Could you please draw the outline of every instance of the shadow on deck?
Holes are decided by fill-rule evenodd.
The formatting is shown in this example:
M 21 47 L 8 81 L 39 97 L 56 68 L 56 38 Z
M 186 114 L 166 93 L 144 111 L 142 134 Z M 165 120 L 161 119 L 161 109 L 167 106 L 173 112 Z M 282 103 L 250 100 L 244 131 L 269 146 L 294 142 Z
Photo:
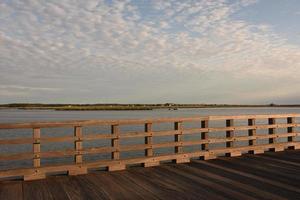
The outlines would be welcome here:
M 96 172 L 85 175 L 75 176 L 58 176 L 36 181 L 12 181 L 0 182 L 0 199 L 6 200 L 11 199 L 28 199 L 32 200 L 49 199 L 156 199 L 300 199 L 300 150 L 273 153 L 271 152 L 259 155 L 244 155 L 240 157 L 232 158 L 220 158 L 215 160 L 205 161 L 195 160 L 188 164 L 168 164 L 156 167 L 148 168 L 135 167 L 124 171 L 112 172 Z

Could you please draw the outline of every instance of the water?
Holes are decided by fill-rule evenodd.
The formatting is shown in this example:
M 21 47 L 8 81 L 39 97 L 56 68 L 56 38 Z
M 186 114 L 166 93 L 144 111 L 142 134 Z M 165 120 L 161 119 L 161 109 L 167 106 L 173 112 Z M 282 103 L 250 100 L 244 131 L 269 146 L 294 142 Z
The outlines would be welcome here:
M 300 108 L 289 107 L 285 108 L 269 108 L 209 108 L 189 109 L 169 110 L 165 109 L 161 110 L 141 111 L 64 111 L 42 110 L 30 110 L 0 109 L 0 123 L 38 122 L 45 121 L 83 120 L 94 119 L 133 119 L 150 118 L 173 117 L 186 117 L 216 115 L 232 115 L 255 114 L 261 114 L 300 113 Z M 32 137 L 32 129 L 20 129 L 18 130 L 0 130 L 0 139 L 6 139 Z M 5 155 L 32 151 L 32 144 L 25 144 L 23 145 L 0 145 L 0 153 Z M 73 128 L 46 128 L 41 130 L 41 137 L 73 136 Z M 41 143 L 41 151 L 60 151 L 74 148 L 73 142 L 61 142 L 57 143 Z M 29 167 L 33 164 L 31 160 L 24 160 L 20 161 L 0 161 L 0 169 L 16 168 L 23 167 Z M 110 126 L 93 126 L 83 128 L 83 134 L 110 134 Z M 44 165 L 59 163 L 73 163 L 73 156 L 67 156 L 58 158 L 41 158 L 42 167 Z M 83 148 L 101 147 L 110 146 L 111 140 L 97 140 L 93 141 L 83 141 Z M 110 159 L 110 153 L 96 154 L 84 155 L 84 160 L 88 162 L 101 159 Z M 121 139 L 120 146 L 139 144 L 144 144 L 144 137 L 133 139 Z M 121 158 L 126 158 L 139 157 L 144 155 L 144 150 L 137 150 L 139 151 L 121 152 Z M 126 132 L 137 131 L 144 131 L 143 125 L 129 126 L 120 126 L 121 134 Z M 161 124 L 154 124 L 153 131 L 164 130 L 171 130 L 175 127 L 173 123 L 165 123 Z M 174 136 L 163 136 L 159 137 L 154 137 L 154 143 L 169 142 L 174 141 Z M 174 147 L 166 148 L 154 149 L 155 156 L 174 152 Z M 200 140 L 200 134 L 184 135 L 184 140 Z M 185 123 L 183 128 L 200 128 L 200 122 L 193 123 Z M 225 127 L 225 122 L 223 121 L 210 122 L 210 127 Z M 184 147 L 185 152 L 200 150 L 200 145 Z M 225 137 L 225 132 L 210 133 L 210 137 L 216 137 L 220 138 Z M 225 147 L 225 143 L 220 144 L 209 144 L 210 149 Z M 247 120 L 235 121 L 235 125 L 247 125 Z M 247 131 L 240 131 L 235 134 L 241 136 L 247 135 Z M 239 146 L 247 145 L 247 142 L 239 142 L 234 145 Z M 267 120 L 258 120 L 257 124 L 266 124 Z M 259 130 L 257 134 L 267 134 L 267 130 Z M 268 142 L 267 140 L 259 140 L 257 144 L 264 144 Z M 277 123 L 285 123 L 287 119 L 281 119 Z M 286 129 L 278 130 L 278 133 L 285 133 Z M 284 143 L 287 138 L 283 138 L 279 140 Z
M 292 113 L 300 113 L 300 108 L 291 107 L 281 108 L 273 108 L 267 107 L 265 108 L 209 108 L 189 109 L 169 110 L 165 109 L 161 110 L 133 111 L 64 111 L 42 110 L 0 110 L 0 123 L 30 122 L 41 121 L 53 121 L 72 120 L 95 119 L 134 119 L 147 118 L 170 117 L 189 117 L 196 116 L 219 115 L 231 115 L 254 114 L 269 114 Z

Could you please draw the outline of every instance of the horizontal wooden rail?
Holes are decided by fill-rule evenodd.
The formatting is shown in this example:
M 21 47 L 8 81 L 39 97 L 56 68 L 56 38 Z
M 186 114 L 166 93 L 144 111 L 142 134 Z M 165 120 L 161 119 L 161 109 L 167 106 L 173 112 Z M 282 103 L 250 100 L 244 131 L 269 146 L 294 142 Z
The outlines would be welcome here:
M 180 121 L 183 122 L 192 122 L 206 120 L 221 120 L 232 119 L 236 120 L 253 119 L 260 119 L 277 118 L 300 117 L 300 114 L 276 114 L 271 115 L 246 115 L 230 116 L 224 115 L 226 116 L 210 116 L 183 118 L 168 118 L 148 119 L 116 120 L 87 120 L 75 121 L 53 122 L 44 122 L 28 123 L 0 124 L 0 129 L 23 129 L 30 128 L 28 129 L 35 128 L 49 128 L 68 127 L 83 126 L 110 125 L 114 124 L 125 125 L 139 124 L 154 123 L 164 123 Z
M 14 124 L 0 124 L 0 129 L 31 129 L 33 133 L 25 138 L 8 138 L 7 132 L 5 138 L 1 138 L 2 131 L 0 130 L 0 146 L 7 145 L 8 152 L 0 153 L 0 161 L 5 165 L 9 161 L 32 160 L 32 167 L 27 168 L 11 169 L 10 168 L 0 171 L 0 178 L 8 178 L 21 176 L 26 180 L 38 179 L 45 178 L 47 174 L 63 172 L 67 172 L 70 175 L 85 174 L 90 169 L 98 169 L 104 167 L 111 171 L 125 169 L 127 165 L 136 164 L 141 164 L 146 167 L 159 165 L 161 161 L 166 161 L 170 160 L 179 163 L 188 162 L 192 158 L 213 159 L 220 155 L 233 156 L 238 156 L 244 153 L 262 153 L 269 150 L 276 151 L 281 151 L 287 148 L 297 149 L 300 148 L 300 143 L 297 137 L 300 137 L 300 133 L 296 129 L 300 124 L 296 118 L 300 118 L 300 114 L 275 114 L 270 115 L 250 115 L 228 116 L 207 116 L 184 118 L 170 118 L 127 120 L 93 120 L 58 122 L 20 123 Z M 65 128 L 73 128 L 74 132 L 69 135 L 49 137 L 52 135 L 42 136 L 45 129 L 54 133 L 56 127 Z M 59 158 L 64 161 L 64 157 L 74 157 L 74 162 L 70 164 L 59 163 L 50 165 L 43 164 L 43 159 Z M 84 127 L 93 127 L 95 126 L 110 127 L 111 133 L 102 133 L 90 131 L 84 131 Z M 19 153 L 10 153 L 9 150 L 18 150 L 18 145 L 23 145 L 28 144 L 32 145 L 32 151 Z M 132 128 L 135 126 L 144 125 L 144 131 L 122 131 L 122 124 Z M 62 150 L 48 150 L 42 147 L 53 144 L 67 145 Z M 104 159 L 100 159 L 92 162 L 87 159 L 89 155 L 101 155 L 108 154 Z M 173 127 L 166 130 L 155 130 L 154 125 L 163 127 L 165 123 L 172 123 Z M 286 119 L 286 123 L 277 123 L 276 119 Z M 138 157 L 131 156 L 138 152 L 142 151 L 144 156 L 139 155 Z M 211 126 L 211 121 L 216 121 L 219 125 L 216 127 Z M 196 147 L 197 150 L 190 151 L 185 148 Z M 286 142 L 280 142 L 279 138 L 286 138 Z M 257 124 L 257 120 L 266 122 L 263 124 Z M 258 133 L 259 130 L 268 130 L 264 133 Z M 191 129 L 190 121 L 196 127 Z M 157 154 L 155 150 L 159 150 L 163 153 Z M 247 125 L 238 125 L 237 121 Z M 258 141 L 265 141 L 264 144 L 259 144 Z M 140 143 L 141 138 L 144 143 Z M 69 148 L 71 144 L 74 148 Z M 169 149 L 173 149 L 171 153 Z M 220 145 L 225 147 L 220 148 Z

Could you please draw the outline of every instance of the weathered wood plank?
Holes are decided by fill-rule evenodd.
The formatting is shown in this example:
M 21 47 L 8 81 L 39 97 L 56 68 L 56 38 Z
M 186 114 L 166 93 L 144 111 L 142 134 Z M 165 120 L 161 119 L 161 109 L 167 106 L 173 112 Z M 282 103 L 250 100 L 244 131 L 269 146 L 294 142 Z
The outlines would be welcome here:
M 296 117 L 300 117 L 300 114 L 273 114 L 271 115 L 248 115 L 226 116 L 202 116 L 198 117 L 180 118 L 165 118 L 149 119 L 115 120 L 85 120 L 75 121 L 53 122 L 46 122 L 24 123 L 13 123 L 15 124 L 8 123 L 4 123 L 0 124 L 0 129 L 9 129 L 32 128 L 41 128 L 62 127 L 66 127 L 85 126 L 102 125 L 100 126 L 116 124 L 122 125 L 129 124 L 127 125 L 134 124 L 157 123 L 162 123 L 179 121 L 183 122 L 190 121 L 213 120 L 240 119 L 238 120 L 244 119 L 248 119 L 253 118 L 257 119 L 278 118 Z
M 225 153 L 225 155 L 231 157 L 236 156 L 240 156 L 241 154 L 241 152 L 239 151 L 233 151 Z M 229 138 L 234 138 L 235 134 L 234 136 L 234 129 L 232 130 L 227 130 L 226 132 L 226 136 L 227 140 Z M 234 120 L 232 119 L 227 119 L 226 122 L 226 127 L 233 127 L 234 125 Z M 226 147 L 228 148 L 232 148 L 234 145 L 234 141 L 227 141 L 226 143 Z
M 74 137 L 78 138 L 76 139 L 78 140 L 75 140 L 74 144 L 74 148 L 76 152 L 74 159 L 75 163 L 77 164 L 81 164 L 83 162 L 81 153 L 79 152 L 83 149 L 82 142 L 82 127 L 77 126 L 77 127 L 74 128 Z
M 149 146 L 145 151 L 145 156 L 153 156 L 153 150 L 152 146 L 153 142 L 153 138 L 150 133 L 150 136 L 146 136 L 145 139 L 145 144 Z M 146 124 L 145 125 L 145 132 L 147 133 L 152 131 L 152 124 L 148 123 Z
M 82 127 L 78 126 L 76 127 L 74 127 L 74 136 L 76 139 L 74 143 L 74 151 L 75 149 L 74 161 L 77 166 L 80 166 L 67 171 L 69 175 L 73 175 L 86 174 L 87 172 L 87 167 L 81 165 L 83 162 L 83 158 L 82 151 L 83 147 L 82 132 Z
M 70 175 L 74 175 L 87 173 L 88 168 L 108 167 L 110 171 L 126 169 L 126 165 L 137 164 L 142 164 L 145 166 L 153 166 L 158 165 L 162 161 L 174 160 L 178 163 L 189 162 L 191 158 L 196 157 L 207 159 L 215 158 L 215 154 L 224 154 L 228 156 L 240 156 L 242 151 L 247 151 L 251 153 L 262 153 L 266 150 L 282 151 L 287 147 L 291 147 L 295 149 L 300 148 L 299 142 L 295 142 L 295 137 L 300 135 L 300 133 L 295 132 L 295 127 L 299 127 L 300 124 L 295 123 L 295 117 L 300 116 L 297 114 L 280 114 L 278 115 L 252 115 L 230 116 L 215 116 L 184 118 L 171 118 L 128 120 L 98 120 L 76 121 L 45 123 L 29 123 L 15 124 L 14 128 L 18 128 L 26 126 L 33 128 L 33 138 L 21 138 L 4 140 L 0 140 L 0 144 L 21 144 L 21 142 L 32 142 L 33 146 L 33 152 L 14 154 L 0 155 L 0 161 L 28 159 L 33 159 L 33 168 L 29 169 L 20 169 L 20 171 L 0 171 L 5 176 L 14 176 L 21 175 L 27 180 L 45 176 L 46 173 L 68 171 Z M 59 137 L 45 137 L 41 138 L 40 133 L 42 127 L 67 127 L 72 125 L 74 128 L 74 137 L 67 136 Z M 74 164 L 72 165 L 42 166 L 40 164 L 40 158 L 63 157 L 66 156 L 74 156 Z M 68 141 L 74 141 L 74 149 L 66 149 L 59 151 L 47 151 L 41 152 L 41 143 L 54 142 L 65 142 Z M 91 134 L 83 136 L 82 131 L 82 126 L 96 125 L 111 125 L 111 134 Z M 89 140 L 111 139 L 111 147 L 103 147 L 83 148 L 82 144 L 84 139 Z M 83 160 L 83 155 L 90 154 L 97 154 L 99 153 L 111 153 L 111 160 L 101 160 L 86 164 Z M 120 134 L 119 125 L 130 124 L 139 124 L 144 123 L 145 127 L 144 132 L 130 132 Z M 145 150 L 145 157 L 124 159 L 120 157 L 120 152 L 132 151 Z M 163 123 L 170 122 L 174 123 L 174 130 L 157 131 L 153 131 L 151 127 L 152 123 Z M 134 145 L 120 145 L 120 141 L 124 138 L 136 138 L 138 137 L 145 137 L 145 143 Z M 153 149 L 167 147 L 174 147 L 175 154 L 156 156 L 153 155 Z M 175 141 L 171 142 L 154 143 L 152 138 L 167 135 L 174 135 Z M 208 120 L 223 120 L 226 119 L 226 127 L 208 127 Z M 182 123 L 192 121 L 201 123 L 201 128 L 183 129 Z M 182 136 L 186 134 L 201 134 L 201 140 L 184 141 Z M 226 131 L 226 138 L 209 138 L 208 134 L 217 131 Z M 188 153 L 183 153 L 183 147 L 201 145 L 201 151 L 197 151 Z M 216 143 L 226 143 L 227 148 L 223 148 L 210 150 L 207 145 Z M 248 126 L 234 126 L 233 121 L 236 120 L 248 120 Z M 255 125 L 255 119 L 268 119 L 270 123 L 263 125 Z M 255 135 L 257 129 L 268 129 L 269 135 Z M 262 145 L 255 145 L 257 139 L 268 139 L 270 144 Z M 234 147 L 234 142 L 248 141 L 248 146 L 242 147 Z M 237 136 L 233 133 L 240 130 L 248 130 L 248 136 Z M 278 124 L 274 123 L 277 118 L 287 118 L 287 123 Z M 276 128 L 286 128 L 288 133 L 275 133 Z M 276 143 L 277 138 L 288 138 L 288 142 L 282 143 Z M 1 126 L 3 128 L 7 128 L 7 124 Z M 11 174 L 14 172 L 18 174 Z
M 33 163 L 33 167 L 40 167 L 40 130 L 39 128 L 35 128 L 34 130 L 33 128 L 33 141 L 34 139 L 33 148 L 33 152 L 34 156 Z
M 0 199 L 28 199 L 32 200 L 47 199 L 134 199 L 223 199 L 267 199 L 271 200 L 298 199 L 300 198 L 299 179 L 300 181 L 299 171 L 300 159 L 294 159 L 299 157 L 300 150 L 292 150 L 294 151 L 276 152 L 271 152 L 260 155 L 247 155 L 237 158 L 232 158 L 224 157 L 219 159 L 207 161 L 194 160 L 190 163 L 186 164 L 166 164 L 159 167 L 151 168 L 130 168 L 129 170 L 116 172 L 94 172 L 90 174 L 77 176 L 65 176 L 53 177 L 42 180 L 21 182 L 0 182 Z
M 287 124 L 290 125 L 295 124 L 296 119 L 294 118 L 296 117 L 288 117 L 287 120 Z M 294 133 L 295 131 L 295 126 L 290 126 L 292 127 L 287 127 L 287 132 L 290 133 Z M 288 142 L 292 142 L 296 141 L 296 136 L 288 136 L 287 140 Z M 293 149 L 300 149 L 300 145 L 296 146 L 291 146 L 288 148 Z
M 199 157 L 211 154 L 228 153 L 245 151 L 261 149 L 280 148 L 288 148 L 289 146 L 298 145 L 300 144 L 300 142 L 291 142 L 287 143 L 281 143 L 262 145 L 249 146 L 214 149 L 206 152 L 200 151 L 192 152 L 190 153 L 174 154 L 159 156 L 154 156 L 147 158 L 148 157 L 134 158 L 119 160 L 104 160 L 96 161 L 88 163 L 83 163 L 83 166 L 89 168 L 95 168 L 111 166 L 122 166 L 124 170 L 126 165 L 134 164 L 138 164 L 150 162 L 164 161 L 169 160 L 173 160 L 187 158 L 192 158 Z M 17 176 L 30 175 L 37 173 L 34 169 L 16 169 L 12 170 L 8 170 L 0 171 L 0 178 Z M 60 165 L 56 166 L 47 166 L 39 168 L 38 173 L 45 173 L 58 172 L 71 170 L 75 170 L 81 166 L 67 165 Z
M 150 133 L 150 135 L 145 137 L 145 155 L 146 157 L 150 157 L 154 155 L 153 150 L 153 145 L 152 128 L 152 124 L 148 123 L 146 124 L 145 125 L 145 131 L 146 133 Z M 144 167 L 149 167 L 158 166 L 160 164 L 159 161 L 153 161 L 144 163 L 143 164 Z M 123 148 L 124 147 L 120 148 L 123 149 Z M 139 148 L 135 149 L 136 150 Z
M 122 162 L 118 161 L 120 160 L 120 144 L 119 135 L 120 137 L 119 125 L 117 124 L 113 124 L 115 125 L 111 125 L 111 134 L 116 136 L 116 138 L 112 138 L 111 141 L 111 147 L 116 149 L 111 154 L 111 158 L 112 160 L 116 160 L 118 162 L 114 162 L 109 165 L 108 166 L 108 170 L 111 171 L 115 171 L 122 170 L 126 169 L 126 165 Z
M 183 138 L 182 134 L 183 126 L 182 122 L 175 122 L 174 125 L 174 130 L 179 131 L 179 133 L 177 134 L 175 134 L 174 139 L 176 140 L 174 140 L 176 145 L 175 146 L 175 154 L 179 154 L 183 153 L 183 149 L 182 142 Z M 174 161 L 177 163 L 185 163 L 190 162 L 190 161 L 189 157 L 183 156 L 178 156 Z
M 20 181 L 15 181 L 13 182 L 0 182 L 0 199 L 3 200 L 22 200 L 23 198 L 23 193 L 22 182 Z
M 176 168 L 187 173 L 195 176 L 199 176 L 203 178 L 207 178 L 213 181 L 223 185 L 226 186 L 230 185 L 230 188 L 244 193 L 252 197 L 259 199 L 264 199 L 268 197 L 267 199 L 281 199 L 281 200 L 285 199 L 278 195 L 275 195 L 271 192 L 267 191 L 263 188 L 258 187 L 254 184 L 249 185 L 251 184 L 244 183 L 239 180 L 235 180 L 234 178 L 224 176 L 225 172 L 220 170 L 217 173 L 209 168 L 205 168 L 202 164 L 201 167 L 202 168 L 192 167 L 196 165 L 189 166 L 185 165 L 177 165 Z

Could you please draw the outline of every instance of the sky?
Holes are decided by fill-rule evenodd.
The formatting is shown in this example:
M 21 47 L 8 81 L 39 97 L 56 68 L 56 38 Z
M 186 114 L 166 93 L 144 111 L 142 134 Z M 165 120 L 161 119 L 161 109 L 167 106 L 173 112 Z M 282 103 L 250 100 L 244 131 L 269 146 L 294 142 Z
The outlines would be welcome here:
M 30 102 L 49 103 L 200 103 L 252 104 L 300 104 L 300 0 L 118 0 L 0 0 L 0 103 Z

